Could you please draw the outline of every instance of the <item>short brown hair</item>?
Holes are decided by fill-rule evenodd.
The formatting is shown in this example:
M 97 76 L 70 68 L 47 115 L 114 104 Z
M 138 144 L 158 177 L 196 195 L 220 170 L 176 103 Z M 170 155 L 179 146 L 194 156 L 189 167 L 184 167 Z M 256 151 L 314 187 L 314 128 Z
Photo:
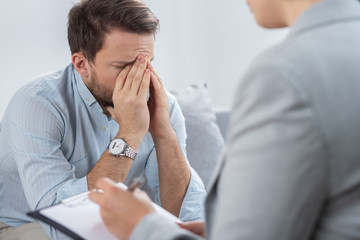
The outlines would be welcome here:
M 146 5 L 140 0 L 82 0 L 70 10 L 68 18 L 68 40 L 72 54 L 79 52 L 82 52 L 89 61 L 93 61 L 97 53 L 103 46 L 105 34 L 114 29 L 119 29 L 133 33 L 144 34 L 153 34 L 155 35 L 159 27 L 159 20 Z

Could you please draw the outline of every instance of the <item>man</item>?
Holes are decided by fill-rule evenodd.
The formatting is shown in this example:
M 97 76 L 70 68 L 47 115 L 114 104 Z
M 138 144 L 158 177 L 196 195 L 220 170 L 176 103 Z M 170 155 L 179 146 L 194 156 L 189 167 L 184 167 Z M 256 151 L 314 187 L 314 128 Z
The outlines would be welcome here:
M 185 143 L 186 137 L 184 119 L 176 100 L 164 90 L 161 80 L 150 63 L 154 56 L 154 36 L 158 28 L 158 20 L 142 1 L 136 0 L 83 0 L 69 11 L 68 37 L 72 55 L 72 64 L 60 71 L 41 76 L 18 91 L 10 102 L 2 122 L 3 128 L 0 137 L 0 205 L 1 239 L 41 239 L 45 236 L 39 224 L 30 223 L 34 220 L 26 216 L 26 212 L 57 204 L 62 200 L 94 188 L 97 180 L 102 177 L 108 177 L 114 181 L 128 183 L 133 178 L 145 173 L 148 184 L 153 191 L 155 201 L 170 212 L 184 220 L 202 219 L 202 204 L 206 194 L 199 176 L 190 168 L 185 155 Z M 59 238 L 59 233 L 53 229 L 43 226 L 52 239 Z
M 238 86 L 232 112 L 228 138 L 224 153 L 209 184 L 209 194 L 206 201 L 206 223 L 196 222 L 181 225 L 194 233 L 186 231 L 158 216 L 144 198 L 119 189 L 108 179 L 99 180 L 96 186 L 104 190 L 103 194 L 91 193 L 90 198 L 100 205 L 103 219 L 108 228 L 122 239 L 199 239 L 205 235 L 209 239 L 277 240 L 290 239 L 343 240 L 360 239 L 360 105 L 360 67 L 360 3 L 356 0 L 247 0 L 257 21 L 262 27 L 273 28 L 291 26 L 291 31 L 285 41 L 266 52 L 256 59 Z M 106 209 L 116 209 L 112 213 Z M 124 219 L 124 215 L 132 217 Z

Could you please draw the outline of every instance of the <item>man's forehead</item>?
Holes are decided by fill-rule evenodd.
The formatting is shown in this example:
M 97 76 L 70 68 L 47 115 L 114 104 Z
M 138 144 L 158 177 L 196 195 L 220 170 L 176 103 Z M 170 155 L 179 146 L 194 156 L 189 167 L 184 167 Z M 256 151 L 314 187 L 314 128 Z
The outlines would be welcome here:
M 154 34 L 148 34 L 136 33 L 125 31 L 118 29 L 114 29 L 105 34 L 104 40 L 104 44 L 107 45 L 114 45 L 118 44 L 132 46 L 136 48 L 139 46 L 149 46 L 154 45 L 155 38 Z
M 104 44 L 102 48 L 98 53 L 103 58 L 118 64 L 122 64 L 134 62 L 139 55 L 145 56 L 150 59 L 154 59 L 154 40 L 152 35 L 145 35 L 132 33 L 128 33 L 120 31 L 111 31 L 105 39 Z

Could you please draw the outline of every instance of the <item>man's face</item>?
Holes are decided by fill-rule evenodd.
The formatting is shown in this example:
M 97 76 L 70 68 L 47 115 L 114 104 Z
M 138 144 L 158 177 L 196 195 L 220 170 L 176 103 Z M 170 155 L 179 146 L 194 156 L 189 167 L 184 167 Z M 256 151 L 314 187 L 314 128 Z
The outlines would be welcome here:
M 130 33 L 119 30 L 113 30 L 105 36 L 104 44 L 101 50 L 97 52 L 93 62 L 89 63 L 90 69 L 90 73 L 89 78 L 85 80 L 85 83 L 96 99 L 102 107 L 113 106 L 112 97 L 116 82 L 117 77 L 122 70 L 127 65 L 133 63 L 139 55 L 145 56 L 152 60 L 154 57 L 154 36 L 151 34 L 142 34 Z

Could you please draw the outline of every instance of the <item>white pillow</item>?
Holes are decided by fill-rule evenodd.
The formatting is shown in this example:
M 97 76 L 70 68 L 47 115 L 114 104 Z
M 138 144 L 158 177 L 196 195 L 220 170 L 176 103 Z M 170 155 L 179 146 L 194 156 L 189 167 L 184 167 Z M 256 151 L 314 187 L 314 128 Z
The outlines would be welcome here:
M 185 119 L 187 135 L 186 147 L 188 159 L 191 165 L 196 171 L 202 179 L 205 186 L 206 186 L 213 171 L 217 161 L 224 146 L 224 140 L 216 121 L 216 116 L 212 106 L 206 83 L 202 83 L 193 85 L 171 92 L 177 100 L 182 110 Z

